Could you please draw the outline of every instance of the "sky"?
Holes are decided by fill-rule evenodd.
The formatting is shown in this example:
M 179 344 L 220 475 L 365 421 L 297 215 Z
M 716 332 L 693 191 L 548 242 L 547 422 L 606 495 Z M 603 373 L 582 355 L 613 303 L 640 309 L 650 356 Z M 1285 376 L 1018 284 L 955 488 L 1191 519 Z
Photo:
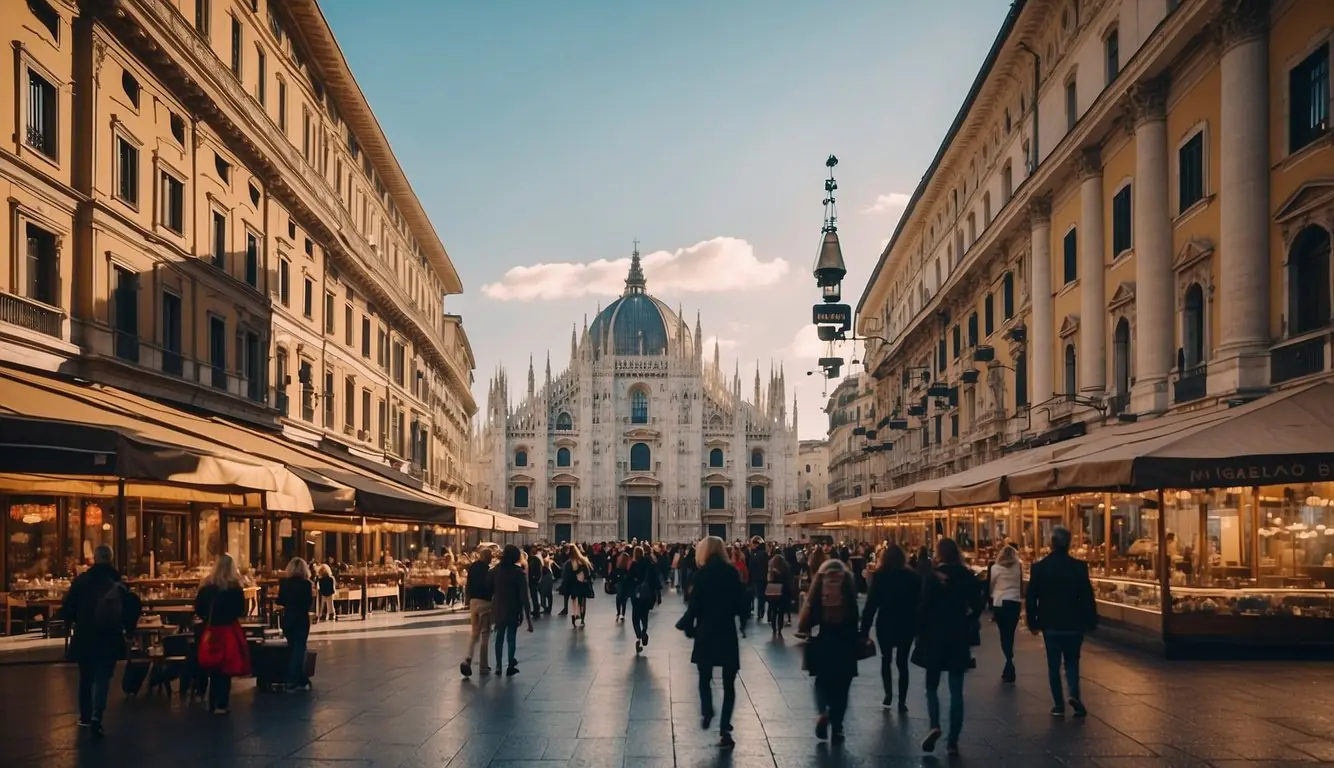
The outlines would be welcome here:
M 464 294 L 446 298 L 445 311 L 461 315 L 477 360 L 475 392 L 482 413 L 496 366 L 507 368 L 513 404 L 525 393 L 529 359 L 534 359 L 540 387 L 548 352 L 554 374 L 568 366 L 571 329 L 621 293 L 635 239 L 644 258 L 648 291 L 703 326 L 708 361 L 716 338 L 726 371 L 740 364 L 744 393 L 751 393 L 755 370 L 781 366 L 799 406 L 801 438 L 823 438 L 828 423 L 822 410 L 834 383 L 808 373 L 825 351 L 809 321 L 819 294 L 810 273 L 820 244 L 827 156 L 837 155 L 839 231 L 848 271 L 842 298 L 854 307 L 909 197 L 935 154 L 1009 8 L 1005 0 L 669 0 L 378 0 L 320 0 L 349 64 L 463 280 Z M 856 359 L 860 351 L 846 344 L 842 357 Z

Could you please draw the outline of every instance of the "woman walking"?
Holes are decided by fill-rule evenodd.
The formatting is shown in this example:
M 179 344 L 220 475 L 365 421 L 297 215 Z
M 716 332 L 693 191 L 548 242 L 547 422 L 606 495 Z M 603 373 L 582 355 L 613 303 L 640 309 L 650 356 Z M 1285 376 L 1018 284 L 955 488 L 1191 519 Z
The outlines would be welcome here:
M 852 680 L 857 674 L 859 636 L 857 597 L 855 577 L 839 559 L 829 559 L 823 563 L 812 582 L 798 624 L 800 630 L 810 635 L 806 659 L 807 672 L 815 677 L 816 704 L 818 712 L 816 734 L 820 740 L 829 737 L 832 726 L 832 741 L 841 742 L 844 738 L 844 722 Z
M 647 629 L 649 612 L 658 600 L 662 587 L 659 571 L 653 559 L 646 555 L 642 546 L 637 546 L 633 550 L 626 580 L 632 612 L 632 626 L 636 636 L 636 653 L 638 654 L 649 641 Z
M 896 545 L 890 545 L 882 551 L 877 565 L 871 576 L 868 596 L 861 624 L 862 638 L 869 638 L 870 629 L 874 625 L 881 655 L 881 672 L 884 694 L 882 706 L 889 709 L 893 703 L 893 668 L 897 666 L 898 674 L 899 713 L 907 713 L 906 697 L 909 685 L 909 654 L 914 638 L 921 593 L 921 580 L 917 573 L 908 569 L 904 551 Z
M 706 730 L 712 723 L 714 712 L 711 684 L 713 669 L 718 666 L 722 672 L 723 701 L 719 724 L 720 746 L 727 749 L 735 746 L 732 731 L 731 719 L 735 703 L 735 682 L 739 669 L 738 618 L 744 623 L 749 611 L 750 600 L 736 570 L 726 558 L 725 546 L 721 538 L 710 536 L 701 540 L 695 548 L 695 560 L 700 565 L 693 578 L 687 602 L 687 610 L 676 626 L 693 640 L 691 661 L 698 668 L 702 726 Z
M 334 598 L 336 591 L 336 583 L 332 571 L 327 564 L 320 563 L 316 570 L 316 581 L 318 593 L 318 606 L 316 614 L 317 621 L 336 620 L 337 616 L 335 607 Z
M 561 589 L 570 597 L 573 607 L 570 613 L 572 627 L 586 625 L 585 615 L 587 600 L 592 594 L 593 566 L 577 544 L 571 544 L 569 567 Z
M 516 545 L 506 545 L 501 555 L 500 564 L 487 575 L 492 589 L 491 613 L 496 637 L 495 642 L 496 674 L 500 671 L 506 643 L 509 645 L 508 654 L 507 677 L 518 673 L 516 653 L 517 633 L 519 625 L 526 620 L 528 632 L 532 632 L 531 607 L 526 573 L 520 564 L 522 553 Z
M 924 561 L 920 623 L 912 661 L 926 671 L 926 692 L 930 730 L 922 744 L 923 751 L 932 752 L 941 735 L 940 705 L 938 687 L 942 676 L 947 676 L 950 696 L 948 754 L 957 755 L 964 714 L 963 684 L 965 674 L 971 664 L 972 632 L 984 602 L 978 578 L 962 563 L 958 545 L 951 538 L 942 538 L 936 545 L 936 560 L 933 566 Z
M 1003 683 L 1015 683 L 1016 673 L 1013 661 L 1015 632 L 1020 619 L 1022 600 L 1022 565 L 1017 552 L 1012 546 L 1006 545 L 1000 552 L 990 570 L 989 590 L 994 619 L 999 631 L 1001 648 L 1006 660 L 1002 676 Z
M 792 575 L 787 562 L 780 553 L 770 558 L 765 589 L 765 595 L 773 639 L 780 639 L 793 599 Z
M 305 661 L 311 624 L 310 620 L 313 598 L 313 586 L 309 578 L 309 567 L 303 558 L 295 558 L 289 562 L 285 577 L 280 581 L 277 604 L 282 607 L 281 629 L 287 641 L 290 654 L 286 690 L 290 692 L 311 689 L 311 682 L 305 674 Z
M 232 677 L 249 673 L 248 648 L 239 624 L 241 618 L 246 615 L 246 607 L 240 574 L 231 556 L 225 553 L 219 556 L 211 573 L 203 582 L 194 602 L 194 614 L 204 622 L 201 626 L 199 641 L 201 667 L 208 671 L 208 700 L 210 713 L 225 716 L 228 712 Z M 226 643 L 225 637 L 239 637 L 240 647 L 233 647 L 230 652 L 245 657 L 214 665 L 205 661 L 206 641 L 216 637 L 218 642 Z
M 631 555 L 627 552 L 623 552 L 615 557 L 607 577 L 609 590 L 614 591 L 616 614 L 615 622 L 619 623 L 624 621 L 626 607 L 630 597 L 630 584 L 628 578 L 631 565 Z

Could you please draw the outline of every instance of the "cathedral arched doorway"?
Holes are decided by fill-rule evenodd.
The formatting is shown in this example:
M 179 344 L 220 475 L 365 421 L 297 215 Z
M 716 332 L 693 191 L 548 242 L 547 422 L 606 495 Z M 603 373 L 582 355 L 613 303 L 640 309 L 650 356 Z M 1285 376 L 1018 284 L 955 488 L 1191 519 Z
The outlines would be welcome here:
M 653 498 L 648 496 L 627 496 L 626 525 L 626 540 L 652 541 L 654 537 L 653 532 Z

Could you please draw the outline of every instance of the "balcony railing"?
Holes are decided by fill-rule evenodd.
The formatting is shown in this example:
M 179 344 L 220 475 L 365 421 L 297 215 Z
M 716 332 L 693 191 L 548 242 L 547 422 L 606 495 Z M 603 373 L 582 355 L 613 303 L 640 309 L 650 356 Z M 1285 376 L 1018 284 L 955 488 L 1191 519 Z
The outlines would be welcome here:
M 1323 334 L 1274 348 L 1270 352 L 1271 384 L 1278 384 L 1324 371 L 1326 366 L 1326 351 L 1327 335 Z
M 1174 383 L 1174 402 L 1179 403 L 1190 402 L 1204 398 L 1207 393 L 1207 366 L 1202 363 L 1194 367 L 1182 372 Z
M 0 293 L 0 322 L 13 325 L 56 338 L 61 338 L 65 313 L 61 310 L 14 294 Z

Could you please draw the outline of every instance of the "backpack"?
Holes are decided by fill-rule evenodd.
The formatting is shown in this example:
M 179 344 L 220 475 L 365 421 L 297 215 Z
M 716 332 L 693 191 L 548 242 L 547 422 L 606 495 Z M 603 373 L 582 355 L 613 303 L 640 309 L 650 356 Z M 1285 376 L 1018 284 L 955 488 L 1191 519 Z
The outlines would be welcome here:
M 126 618 L 125 605 L 125 588 L 121 582 L 113 581 L 97 595 L 93 604 L 91 616 L 92 620 L 91 628 L 97 635 L 123 635 L 125 631 Z

